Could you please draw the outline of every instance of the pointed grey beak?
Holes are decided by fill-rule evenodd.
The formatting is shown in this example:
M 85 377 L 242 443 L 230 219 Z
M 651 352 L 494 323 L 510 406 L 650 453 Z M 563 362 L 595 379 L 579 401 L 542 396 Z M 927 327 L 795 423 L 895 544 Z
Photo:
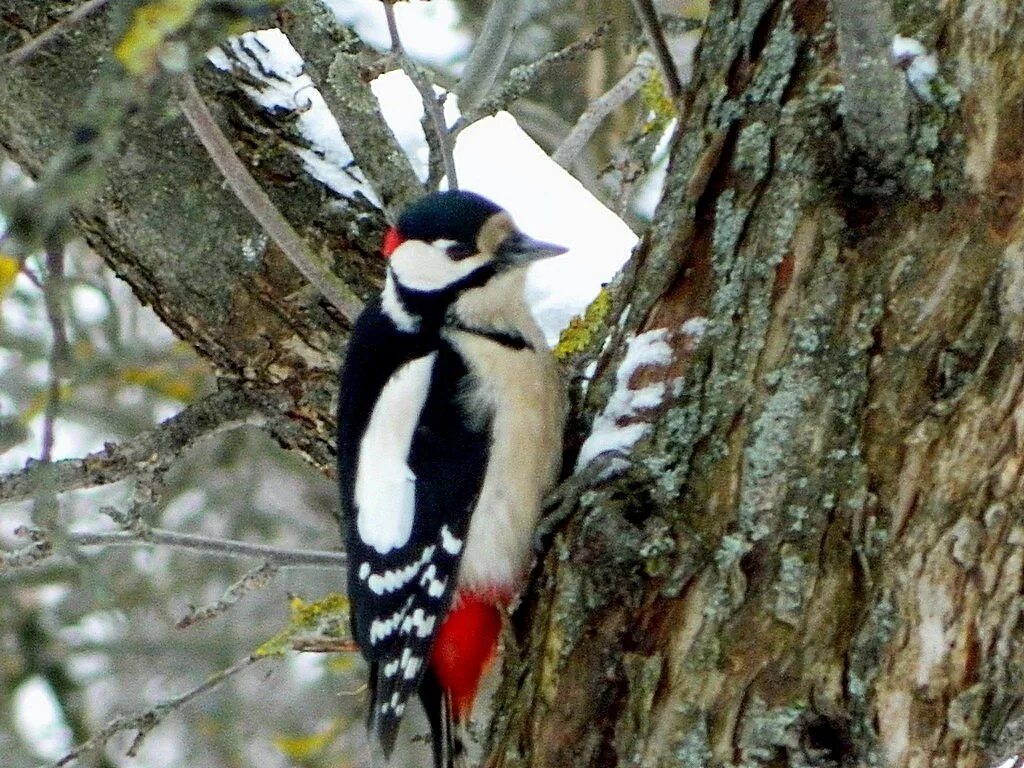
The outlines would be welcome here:
M 538 260 L 560 255 L 567 252 L 568 248 L 557 245 L 536 240 L 521 233 L 514 233 L 506 238 L 497 249 L 495 255 L 502 261 L 510 265 L 523 265 Z

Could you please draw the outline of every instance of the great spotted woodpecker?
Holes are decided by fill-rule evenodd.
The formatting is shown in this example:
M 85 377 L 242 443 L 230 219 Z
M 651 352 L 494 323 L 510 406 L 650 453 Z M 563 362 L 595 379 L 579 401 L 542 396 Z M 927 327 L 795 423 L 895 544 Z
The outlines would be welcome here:
M 408 208 L 385 237 L 383 252 L 389 259 L 384 291 L 355 324 L 340 378 L 338 456 L 342 511 L 346 527 L 353 634 L 369 665 L 370 708 L 368 725 L 389 757 L 409 698 L 417 691 L 432 727 L 435 767 L 448 768 L 459 763 L 462 746 L 455 732 L 469 717 L 481 677 L 493 659 L 501 626 L 501 612 L 517 591 L 526 566 L 543 497 L 558 477 L 565 410 L 564 393 L 556 363 L 524 301 L 525 265 L 564 252 L 564 248 L 531 239 L 517 229 L 508 213 L 487 199 L 462 190 L 431 194 Z

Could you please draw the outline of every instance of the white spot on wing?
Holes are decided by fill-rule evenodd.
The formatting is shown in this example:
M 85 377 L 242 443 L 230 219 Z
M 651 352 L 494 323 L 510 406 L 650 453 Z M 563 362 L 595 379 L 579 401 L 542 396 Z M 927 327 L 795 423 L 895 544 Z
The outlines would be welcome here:
M 436 545 L 429 545 L 423 549 L 421 556 L 418 560 L 402 568 L 384 571 L 380 574 L 372 573 L 365 577 L 370 590 L 379 595 L 398 590 L 413 580 L 423 567 L 433 556 L 436 549 Z
M 436 352 L 405 364 L 389 379 L 376 403 L 360 445 L 355 491 L 357 531 L 362 541 L 382 554 L 407 544 L 412 530 L 415 507 L 415 477 L 407 463 L 412 437 L 427 396 Z
M 371 571 L 369 563 L 364 561 L 360 566 L 358 574 L 359 578 L 365 580 L 367 579 Z
M 436 616 L 426 614 L 423 609 L 418 608 L 410 615 L 405 617 L 401 624 L 401 632 L 404 634 L 411 634 L 414 630 L 417 637 L 421 638 L 425 638 L 429 637 L 433 630 L 436 620 Z
M 441 543 L 444 550 L 451 555 L 456 555 L 461 551 L 463 544 L 462 540 L 452 534 L 445 524 L 441 529 Z

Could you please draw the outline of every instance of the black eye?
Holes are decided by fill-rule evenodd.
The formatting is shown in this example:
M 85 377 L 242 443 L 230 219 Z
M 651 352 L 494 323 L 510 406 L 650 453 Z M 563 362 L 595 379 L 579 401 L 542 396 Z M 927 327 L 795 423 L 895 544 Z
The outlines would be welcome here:
M 459 242 L 455 242 L 447 246 L 446 252 L 449 257 L 454 260 L 461 260 L 469 257 L 475 255 L 476 249 L 471 245 Z

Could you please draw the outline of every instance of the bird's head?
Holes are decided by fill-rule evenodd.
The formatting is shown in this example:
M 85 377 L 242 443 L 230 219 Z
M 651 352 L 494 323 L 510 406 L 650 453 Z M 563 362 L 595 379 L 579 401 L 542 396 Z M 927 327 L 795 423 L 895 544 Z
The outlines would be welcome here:
M 385 236 L 383 254 L 389 258 L 389 270 L 398 284 L 404 289 L 420 292 L 456 292 L 485 284 L 490 278 L 514 268 L 524 266 L 537 260 L 565 253 L 567 248 L 529 238 L 518 229 L 507 212 L 491 201 L 475 193 L 458 190 L 430 194 L 408 207 Z

